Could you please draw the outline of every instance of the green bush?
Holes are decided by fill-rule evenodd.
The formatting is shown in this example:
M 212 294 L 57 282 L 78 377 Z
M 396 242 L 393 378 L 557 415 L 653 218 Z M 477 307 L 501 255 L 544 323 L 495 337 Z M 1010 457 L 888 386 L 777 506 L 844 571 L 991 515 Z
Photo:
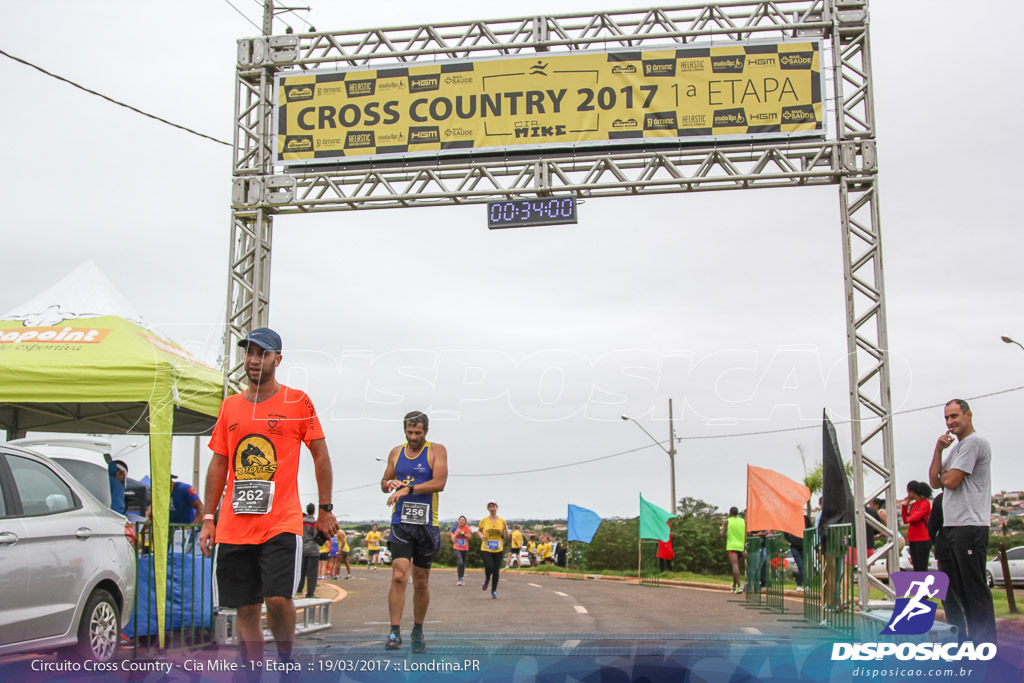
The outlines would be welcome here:
M 677 508 L 677 517 L 670 520 L 675 554 L 673 570 L 705 574 L 728 574 L 731 570 L 725 551 L 725 542 L 720 535 L 722 518 L 715 507 L 698 499 L 687 497 L 679 501 Z M 639 518 L 621 520 L 603 520 L 591 543 L 585 545 L 583 552 L 584 569 L 597 571 L 606 570 L 636 570 L 638 562 Z

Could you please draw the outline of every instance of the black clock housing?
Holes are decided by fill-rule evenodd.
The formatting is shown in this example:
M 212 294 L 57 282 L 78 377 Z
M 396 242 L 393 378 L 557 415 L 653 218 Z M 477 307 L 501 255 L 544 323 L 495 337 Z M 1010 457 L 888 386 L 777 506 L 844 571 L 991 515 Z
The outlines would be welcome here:
M 572 196 L 562 196 L 490 202 L 487 203 L 489 229 L 497 229 L 546 225 L 577 224 L 576 198 Z

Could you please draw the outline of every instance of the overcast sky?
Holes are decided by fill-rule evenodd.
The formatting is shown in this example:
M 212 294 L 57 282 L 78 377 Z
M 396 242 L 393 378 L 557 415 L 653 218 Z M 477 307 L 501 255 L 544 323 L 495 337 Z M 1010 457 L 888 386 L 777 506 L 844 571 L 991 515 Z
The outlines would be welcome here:
M 579 208 L 579 225 L 488 232 L 483 206 L 332 213 L 275 219 L 270 323 L 285 339 L 281 381 L 307 390 L 318 407 L 334 465 L 336 510 L 342 520 L 385 519 L 385 496 L 376 489 L 389 448 L 403 441 L 400 416 L 415 408 L 431 413 L 430 438 L 448 446 L 451 477 L 441 500 L 441 517 L 482 517 L 492 496 L 505 517 L 564 517 L 569 502 L 606 516 L 636 516 L 639 496 L 669 508 L 668 456 L 622 414 L 633 416 L 661 441 L 668 438 L 668 399 L 673 398 L 678 436 L 677 497 L 693 496 L 725 509 L 744 506 L 747 463 L 802 479 L 801 445 L 810 465 L 821 458 L 821 409 L 840 422 L 849 414 L 838 188 L 831 187 L 589 200 Z M 960 19 L 954 4 L 908 0 L 871 4 L 882 226 L 894 408 L 905 410 L 1024 386 L 1024 350 L 999 342 L 1002 334 L 1024 340 L 1020 267 L 1024 236 L 1017 209 L 1021 136 L 1002 122 L 1022 105 L 1015 45 Z M 231 178 L 231 149 L 139 116 L 0 56 L 3 221 L 1 313 L 13 309 L 91 258 L 147 320 L 182 343 L 200 345 L 219 338 L 225 309 Z M 259 32 L 223 0 L 6 2 L 1 3 L 0 49 L 121 101 L 223 140 L 232 139 L 236 40 Z M 620 1 L 487 3 L 340 3 L 312 0 L 308 18 L 283 17 L 298 30 L 330 30 L 629 7 Z M 993 491 L 1024 489 L 1023 439 L 1013 426 L 1024 405 L 1024 391 L 973 400 L 976 428 L 993 443 Z M 941 407 L 895 417 L 896 486 L 925 477 L 935 440 L 944 430 Z M 192 441 L 176 438 L 173 470 L 191 479 Z M 988 3 L 1008 26 L 1024 21 L 1020 2 Z M 316 491 L 308 458 L 301 471 L 303 499 L 313 500 Z M 124 456 L 138 477 L 149 465 L 141 448 Z M 260 2 L 231 0 L 253 22 L 260 24 Z M 849 429 L 839 426 L 843 457 L 851 458 Z M 755 437 L 735 434 L 803 428 Z

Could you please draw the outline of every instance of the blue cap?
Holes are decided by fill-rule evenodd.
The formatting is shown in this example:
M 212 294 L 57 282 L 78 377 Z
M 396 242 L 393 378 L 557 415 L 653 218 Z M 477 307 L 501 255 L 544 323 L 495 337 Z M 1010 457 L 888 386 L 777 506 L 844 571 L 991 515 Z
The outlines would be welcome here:
M 238 342 L 238 346 L 244 347 L 251 343 L 255 344 L 268 351 L 282 352 L 282 341 L 280 336 L 275 332 L 269 328 L 258 328 L 253 330 L 243 339 Z

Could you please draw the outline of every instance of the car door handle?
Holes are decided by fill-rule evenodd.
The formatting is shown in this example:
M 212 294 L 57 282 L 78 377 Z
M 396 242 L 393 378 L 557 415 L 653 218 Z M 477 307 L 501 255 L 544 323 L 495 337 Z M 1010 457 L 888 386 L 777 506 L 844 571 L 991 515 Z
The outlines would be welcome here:
M 80 539 L 87 539 L 92 537 L 93 533 L 90 528 L 83 527 L 76 530 L 76 537 Z
M 17 535 L 13 533 L 9 532 L 2 532 L 0 535 L 0 544 L 7 545 L 12 545 L 16 543 L 19 539 Z

